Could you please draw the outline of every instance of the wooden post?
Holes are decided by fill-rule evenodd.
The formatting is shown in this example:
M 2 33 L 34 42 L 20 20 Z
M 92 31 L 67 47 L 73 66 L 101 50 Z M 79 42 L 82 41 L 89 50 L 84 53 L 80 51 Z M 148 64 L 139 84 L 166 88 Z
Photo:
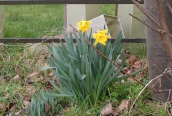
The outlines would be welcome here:
M 3 38 L 3 30 L 4 16 L 4 6 L 2 5 L 0 5 L 0 38 Z

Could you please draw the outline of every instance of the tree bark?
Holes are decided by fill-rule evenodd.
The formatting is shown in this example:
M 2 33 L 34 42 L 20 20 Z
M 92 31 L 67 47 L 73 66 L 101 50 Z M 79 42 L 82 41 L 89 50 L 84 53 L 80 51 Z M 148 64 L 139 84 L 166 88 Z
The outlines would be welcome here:
M 152 79 L 161 74 L 163 73 L 166 68 L 170 66 L 171 61 L 170 57 L 165 48 L 159 34 L 156 32 L 148 28 L 147 29 L 147 47 L 148 59 L 148 63 L 150 79 Z M 154 89 L 161 92 L 152 92 L 153 98 L 157 99 L 164 102 L 171 100 L 172 100 L 172 92 L 171 95 L 169 94 L 171 91 L 169 92 L 170 89 L 172 89 L 172 81 L 169 80 L 172 80 L 172 76 L 168 74 L 167 75 L 162 77 L 159 81 L 157 80 L 152 83 L 152 88 L 154 85 Z M 167 23 L 170 31 L 172 34 L 172 16 L 168 8 L 167 7 L 167 1 L 171 6 L 172 4 L 172 0 L 162 0 L 163 2 L 164 12 L 165 16 L 165 20 Z M 159 19 L 158 17 L 157 0 L 145 0 L 145 8 L 152 14 Z M 147 24 L 152 27 L 158 30 L 158 27 L 147 18 L 146 21 Z M 159 68 L 158 70 L 156 67 L 156 66 Z M 169 78 L 165 77 L 168 76 Z

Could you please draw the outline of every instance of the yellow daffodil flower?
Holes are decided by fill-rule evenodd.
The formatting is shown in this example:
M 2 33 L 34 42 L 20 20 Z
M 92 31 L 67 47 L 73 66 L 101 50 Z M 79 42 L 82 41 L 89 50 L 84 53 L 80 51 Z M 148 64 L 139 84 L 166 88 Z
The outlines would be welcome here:
M 98 43 L 100 43 L 104 45 L 105 46 L 108 39 L 109 38 L 110 38 L 112 37 L 107 35 L 108 30 L 101 30 L 103 31 L 98 30 L 98 32 L 93 34 L 94 39 L 96 39 L 95 43 L 93 44 L 96 45 Z
M 90 24 L 93 22 L 83 20 L 81 21 L 76 24 L 80 27 L 77 29 L 82 31 L 82 33 L 83 33 L 89 29 L 90 28 Z

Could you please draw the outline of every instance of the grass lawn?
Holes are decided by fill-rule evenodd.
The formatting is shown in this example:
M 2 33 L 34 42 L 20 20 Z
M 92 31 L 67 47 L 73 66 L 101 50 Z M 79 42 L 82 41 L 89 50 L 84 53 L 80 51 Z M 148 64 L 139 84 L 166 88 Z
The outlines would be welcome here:
M 14 5 L 12 6 L 5 6 L 5 15 L 4 34 L 4 38 L 13 38 L 11 37 L 18 38 L 38 38 L 42 37 L 46 35 L 52 36 L 54 35 L 61 34 L 61 30 L 63 26 L 64 22 L 63 9 L 63 5 Z M 103 14 L 115 15 L 115 5 L 101 5 L 101 9 L 100 13 Z
M 63 5 L 15 5 L 13 6 L 5 6 L 5 17 L 4 36 L 6 38 L 12 37 L 17 38 L 37 38 L 41 37 L 45 35 L 57 34 L 60 33 L 61 29 L 63 26 Z
M 0 116 L 10 114 L 13 116 L 17 115 L 22 116 L 26 116 L 28 113 L 28 104 L 31 100 L 32 95 L 38 96 L 39 95 L 35 92 L 41 89 L 45 89 L 46 90 L 53 87 L 46 80 L 44 75 L 40 74 L 40 68 L 47 64 L 47 59 L 46 59 L 48 52 L 44 45 L 38 44 L 4 44 L 4 51 L 0 55 Z M 64 24 L 63 19 L 63 5 L 14 5 L 10 6 L 6 5 L 5 8 L 4 38 L 40 38 L 44 36 L 51 36 L 61 34 L 61 30 Z M 109 87 L 110 96 L 102 96 L 102 101 L 92 106 L 88 106 L 88 105 L 76 107 L 76 105 L 71 103 L 64 98 L 55 98 L 54 102 L 55 104 L 55 113 L 59 115 L 66 116 L 98 116 L 103 106 L 105 106 L 106 102 L 111 101 L 113 106 L 113 107 L 117 109 L 121 102 L 121 101 L 126 99 L 129 100 L 134 101 L 137 96 L 143 87 L 133 82 L 123 83 L 117 83 L 119 84 L 114 83 L 112 87 Z M 166 116 L 165 105 L 161 107 L 157 106 L 158 102 L 152 102 L 150 98 L 150 94 L 146 94 L 150 91 L 146 90 L 139 98 L 136 103 L 130 115 L 133 116 Z M 101 14 L 115 15 L 115 5 L 101 5 Z M 123 111 L 121 111 L 121 116 L 128 116 L 128 112 L 129 108 L 127 108 Z M 146 83 L 147 79 L 146 77 L 142 82 Z M 47 71 L 46 74 L 50 75 L 51 72 Z

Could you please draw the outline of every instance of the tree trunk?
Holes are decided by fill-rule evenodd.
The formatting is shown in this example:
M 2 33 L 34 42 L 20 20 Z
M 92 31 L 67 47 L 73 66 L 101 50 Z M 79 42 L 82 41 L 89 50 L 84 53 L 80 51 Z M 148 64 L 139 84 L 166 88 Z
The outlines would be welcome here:
M 148 28 L 147 29 L 147 47 L 148 59 L 148 63 L 150 79 L 152 79 L 161 74 L 163 73 L 166 68 L 170 66 L 170 62 L 171 62 L 169 55 L 166 50 L 160 37 L 158 33 Z M 172 81 L 170 81 L 170 79 L 172 80 L 172 76 L 168 74 L 167 75 L 162 77 L 159 81 L 157 80 L 152 83 L 152 88 L 154 84 L 155 85 L 154 89 L 161 92 L 154 92 L 152 93 L 153 97 L 154 98 L 162 101 L 165 102 L 169 100 L 172 100 L 172 92 L 171 95 L 169 94 L 171 91 L 169 93 L 169 89 L 172 89 Z M 145 0 L 145 8 L 152 14 L 159 19 L 158 17 L 157 0 Z M 171 4 L 169 5 L 172 5 L 172 0 L 163 0 L 164 12 L 166 19 L 165 19 L 168 25 L 170 31 L 172 34 L 172 16 L 167 7 L 167 2 Z M 147 24 L 154 28 L 156 28 L 158 31 L 158 27 L 148 19 L 146 19 Z M 168 76 L 169 78 L 165 77 Z M 159 69 L 156 68 L 158 67 Z

